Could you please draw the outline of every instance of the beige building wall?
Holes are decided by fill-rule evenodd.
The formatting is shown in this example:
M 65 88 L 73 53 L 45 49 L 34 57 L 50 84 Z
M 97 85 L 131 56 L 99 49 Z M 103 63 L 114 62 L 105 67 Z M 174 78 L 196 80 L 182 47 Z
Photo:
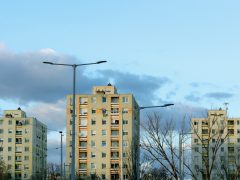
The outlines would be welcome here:
M 214 179 L 226 179 L 226 177 L 222 176 L 224 170 L 222 166 L 224 164 L 226 169 L 226 166 L 229 174 L 230 174 L 236 171 L 236 164 L 240 166 L 240 118 L 228 118 L 226 110 L 218 109 L 220 110 L 208 110 L 208 118 L 193 118 L 192 121 L 193 128 L 192 129 L 192 166 L 193 170 L 199 179 L 204 179 L 200 171 L 204 170 L 205 166 L 203 164 L 203 158 L 208 158 L 211 164 L 213 155 L 212 147 L 216 147 L 216 143 L 220 143 L 218 150 L 216 154 L 216 159 L 213 168 L 213 172 L 211 178 Z M 203 144 L 209 142 L 210 151 L 208 157 L 206 152 L 204 148 L 202 148 Z M 216 133 L 222 131 L 221 134 Z M 202 139 L 203 141 L 199 140 Z
M 0 157 L 5 163 L 10 172 L 13 179 L 28 179 L 32 176 L 44 175 L 44 170 L 46 170 L 47 146 L 47 127 L 35 118 L 31 117 L 27 117 L 25 112 L 18 108 L 18 110 L 4 110 L 4 117 L 0 119 Z
M 118 94 L 116 88 L 111 85 L 106 86 L 99 86 L 93 87 L 93 94 L 89 95 L 85 94 L 80 95 L 76 95 L 76 172 L 80 173 L 81 177 L 96 174 L 103 179 L 117 179 L 121 177 L 121 172 L 123 169 L 124 179 L 128 179 L 129 176 L 127 172 L 130 168 L 135 167 L 130 171 L 136 174 L 137 166 L 131 166 L 134 164 L 138 164 L 139 124 L 139 115 L 138 106 L 132 94 Z M 67 150 L 66 154 L 67 164 L 71 164 L 71 135 L 70 137 L 72 127 L 71 122 L 72 117 L 71 113 L 72 109 L 72 97 L 70 94 L 67 98 Z M 128 156 L 134 154 L 136 158 L 128 159 Z M 135 150 L 130 150 L 135 145 Z M 122 159 L 122 155 L 125 156 L 123 162 Z M 123 131 L 123 136 L 121 135 Z

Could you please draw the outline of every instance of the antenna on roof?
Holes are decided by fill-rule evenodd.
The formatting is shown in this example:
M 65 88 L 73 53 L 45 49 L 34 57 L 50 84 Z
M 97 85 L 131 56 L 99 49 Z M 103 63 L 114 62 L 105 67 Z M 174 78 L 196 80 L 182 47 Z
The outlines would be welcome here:
M 227 102 L 224 103 L 225 107 L 226 112 L 228 109 L 228 107 L 229 103 Z

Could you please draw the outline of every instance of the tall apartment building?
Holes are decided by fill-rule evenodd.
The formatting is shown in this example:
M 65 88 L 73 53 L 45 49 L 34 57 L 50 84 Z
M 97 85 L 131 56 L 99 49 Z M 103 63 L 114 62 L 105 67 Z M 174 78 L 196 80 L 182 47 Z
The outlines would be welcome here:
M 9 170 L 12 179 L 29 179 L 32 177 L 43 177 L 45 173 L 46 169 L 47 147 L 47 130 L 46 126 L 35 118 L 31 117 L 27 117 L 25 112 L 19 108 L 16 110 L 5 110 L 2 118 L 0 118 L 0 158 L 3 159 Z
M 86 94 L 76 95 L 76 138 L 75 163 L 76 171 L 83 180 L 87 176 L 93 177 L 97 176 L 103 179 L 130 179 L 134 176 L 135 178 L 138 174 L 139 154 L 139 107 L 132 94 L 118 94 L 116 88 L 110 84 L 106 86 L 97 86 L 93 87 L 93 94 Z M 71 165 L 71 153 L 72 105 L 72 95 L 67 95 L 67 150 L 66 154 L 67 164 Z
M 210 177 L 210 179 L 232 179 L 239 178 L 240 173 L 239 169 L 240 165 L 240 118 L 228 118 L 226 110 L 218 109 L 220 110 L 208 110 L 208 117 L 204 118 L 192 118 L 192 141 L 191 139 L 192 146 L 192 165 L 193 171 L 197 178 L 198 179 L 209 179 L 206 177 Z

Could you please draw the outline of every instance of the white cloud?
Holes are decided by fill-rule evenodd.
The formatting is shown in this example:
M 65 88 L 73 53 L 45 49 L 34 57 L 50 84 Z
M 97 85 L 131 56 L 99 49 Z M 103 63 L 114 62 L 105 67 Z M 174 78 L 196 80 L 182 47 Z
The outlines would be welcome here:
M 64 99 L 60 99 L 62 100 L 59 100 L 55 103 L 49 103 L 43 102 L 35 103 L 31 103 L 26 106 L 25 111 L 27 112 L 28 116 L 35 117 L 48 126 L 49 129 L 57 130 L 64 129 L 66 125 L 66 112 L 65 114 L 66 108 L 66 103 Z

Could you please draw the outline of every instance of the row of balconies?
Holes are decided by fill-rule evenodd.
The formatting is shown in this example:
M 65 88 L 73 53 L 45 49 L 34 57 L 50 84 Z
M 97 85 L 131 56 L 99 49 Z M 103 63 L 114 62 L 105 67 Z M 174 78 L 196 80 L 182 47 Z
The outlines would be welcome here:
M 84 160 L 88 159 L 87 158 L 87 152 L 80 152 L 79 155 L 79 159 Z M 112 160 L 119 159 L 119 152 L 111 152 L 111 158 Z M 90 154 L 92 155 L 89 157 L 94 158 L 96 157 L 96 154 Z

